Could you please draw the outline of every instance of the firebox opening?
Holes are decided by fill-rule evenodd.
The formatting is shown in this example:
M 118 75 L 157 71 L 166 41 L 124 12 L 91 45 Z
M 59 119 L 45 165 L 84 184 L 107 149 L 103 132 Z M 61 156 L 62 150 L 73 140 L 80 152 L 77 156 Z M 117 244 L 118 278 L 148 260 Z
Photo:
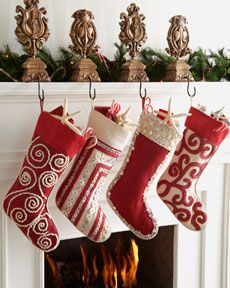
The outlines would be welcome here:
M 134 236 L 130 231 L 113 233 L 109 240 L 104 243 L 95 243 L 86 238 L 82 238 L 63 240 L 55 251 L 45 254 L 45 288 L 121 288 L 125 287 L 134 288 L 173 288 L 173 258 L 174 226 L 160 227 L 158 235 L 154 239 L 148 240 L 142 240 Z

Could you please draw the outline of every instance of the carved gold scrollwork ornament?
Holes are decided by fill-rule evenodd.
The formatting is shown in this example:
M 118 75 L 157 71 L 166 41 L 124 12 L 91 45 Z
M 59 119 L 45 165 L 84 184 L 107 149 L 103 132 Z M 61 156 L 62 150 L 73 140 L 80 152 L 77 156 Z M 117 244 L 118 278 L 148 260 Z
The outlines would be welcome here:
M 78 10 L 71 16 L 75 19 L 72 25 L 70 35 L 73 44 L 68 47 L 73 51 L 85 58 L 97 52 L 99 47 L 100 46 L 96 45 L 97 33 L 96 28 L 93 22 L 94 17 L 91 11 L 88 11 L 84 9 L 82 10 Z
M 166 52 L 172 56 L 176 57 L 178 59 L 191 53 L 191 49 L 189 47 L 188 49 L 189 39 L 189 34 L 188 30 L 186 26 L 187 22 L 186 17 L 185 17 L 181 15 L 177 15 L 173 17 L 168 21 L 172 24 L 171 25 L 168 32 L 167 39 L 169 48 L 166 48 Z
M 120 81 L 125 82 L 139 82 L 140 80 L 144 82 L 149 81 L 149 80 L 145 71 L 146 66 L 138 59 L 135 59 L 143 44 L 146 42 L 147 38 L 145 26 L 144 22 L 145 18 L 144 14 L 139 14 L 140 8 L 136 6 L 133 2 L 127 9 L 128 14 L 124 13 L 119 14 L 122 21 L 118 24 L 120 24 L 120 30 L 119 38 L 122 43 L 127 46 L 127 51 L 131 57 L 131 60 L 126 61 L 122 66 L 121 69 Z
M 93 62 L 92 60 L 87 57 L 97 52 L 99 47 L 100 46 L 96 45 L 97 33 L 96 28 L 93 22 L 94 17 L 91 11 L 90 11 L 84 9 L 78 10 L 71 16 L 75 19 L 71 27 L 70 35 L 73 45 L 68 46 L 70 49 L 81 56 L 82 58 L 74 65 L 73 74 L 70 81 L 79 82 L 88 82 L 89 80 L 93 81 L 101 81 L 97 71 L 96 70 L 97 66 Z
M 181 15 L 177 15 L 173 17 L 169 21 L 171 24 L 167 35 L 167 39 L 169 48 L 166 48 L 166 52 L 172 56 L 176 57 L 176 60 L 168 64 L 166 68 L 166 73 L 164 81 L 169 82 L 181 82 L 189 80 L 194 81 L 192 74 L 191 74 L 189 65 L 184 60 L 179 58 L 187 55 L 191 53 L 191 49 L 188 48 L 189 40 L 189 34 L 188 30 L 186 26 L 187 22 L 186 17 Z
M 125 12 L 120 14 L 120 19 L 123 20 L 119 23 L 121 28 L 121 33 L 120 31 L 119 37 L 120 41 L 127 46 L 127 50 L 132 59 L 134 59 L 144 43 L 146 42 L 147 38 L 145 26 L 146 25 L 142 22 L 145 20 L 145 16 L 143 14 L 139 14 L 139 12 L 140 8 L 135 5 L 137 4 L 133 3 L 127 8 L 128 16 Z
M 48 19 L 42 15 L 44 15 L 47 13 L 44 7 L 38 9 L 39 0 L 24 0 L 25 6 L 25 10 L 23 7 L 19 6 L 16 7 L 16 12 L 19 14 L 15 18 L 17 22 L 17 27 L 15 33 L 20 43 L 25 47 L 28 52 L 29 57 L 36 57 L 37 54 L 42 48 L 43 43 L 48 39 L 50 35 L 48 27 Z

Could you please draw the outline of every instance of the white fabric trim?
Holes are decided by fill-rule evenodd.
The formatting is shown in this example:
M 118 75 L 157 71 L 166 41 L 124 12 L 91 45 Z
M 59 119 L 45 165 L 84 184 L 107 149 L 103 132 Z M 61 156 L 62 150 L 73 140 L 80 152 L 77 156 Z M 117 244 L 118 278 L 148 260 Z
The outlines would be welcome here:
M 95 110 L 92 110 L 89 116 L 88 125 L 89 128 L 90 126 L 93 130 L 93 133 L 99 140 L 112 147 L 118 150 L 123 150 L 126 145 L 127 145 L 131 135 L 131 132 L 117 124 L 99 112 Z
M 175 129 L 171 126 L 155 115 L 151 113 L 148 113 L 142 112 L 139 122 L 140 126 L 140 133 L 152 141 L 156 143 L 169 151 L 174 150 L 176 146 L 181 139 L 181 138 Z

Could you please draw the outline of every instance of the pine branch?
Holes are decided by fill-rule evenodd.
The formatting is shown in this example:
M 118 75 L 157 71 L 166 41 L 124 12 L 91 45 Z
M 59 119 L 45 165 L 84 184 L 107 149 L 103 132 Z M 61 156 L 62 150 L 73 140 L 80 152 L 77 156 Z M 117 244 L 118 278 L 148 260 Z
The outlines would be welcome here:
M 62 47 L 60 48 L 59 49 L 59 53 L 57 61 L 58 65 L 58 67 L 62 67 L 64 68 L 66 72 L 65 76 L 62 81 L 65 82 L 71 81 L 70 80 L 70 79 L 73 73 L 73 68 L 76 63 L 80 58 L 80 56 L 75 54 L 75 53 L 63 47 Z
M 175 58 L 165 53 L 160 50 L 154 50 L 150 48 L 145 48 L 143 49 L 142 49 L 139 55 L 139 58 L 146 67 L 146 72 L 148 76 L 150 81 L 158 82 L 163 80 L 164 79 L 166 72 L 166 66 L 170 63 L 175 60 Z

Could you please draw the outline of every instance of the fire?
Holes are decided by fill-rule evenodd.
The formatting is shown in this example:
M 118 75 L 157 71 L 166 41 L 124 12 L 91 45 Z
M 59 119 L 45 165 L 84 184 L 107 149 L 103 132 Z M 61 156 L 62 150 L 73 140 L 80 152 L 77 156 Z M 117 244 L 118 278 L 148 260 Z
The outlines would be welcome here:
M 83 272 L 82 279 L 83 283 L 87 286 L 85 287 L 87 288 L 89 287 L 90 273 L 89 269 L 87 265 L 87 259 L 86 254 L 84 250 L 82 245 L 80 245 L 81 252 L 82 256 L 83 266 Z
M 130 251 L 126 255 L 122 255 L 122 251 L 121 250 L 122 246 L 119 240 L 114 250 L 116 255 L 112 257 L 111 253 L 107 250 L 105 246 L 101 246 L 101 252 L 103 263 L 101 270 L 97 263 L 97 259 L 96 255 L 93 256 L 92 261 L 92 270 L 87 265 L 87 259 L 86 254 L 82 246 L 81 247 L 82 258 L 83 266 L 83 271 L 82 280 L 86 287 L 94 287 L 90 285 L 100 278 L 104 282 L 104 287 L 109 288 L 128 287 L 132 287 L 137 284 L 136 275 L 138 267 L 139 260 L 138 253 L 138 246 L 132 238 L 131 242 Z M 90 271 L 92 271 L 91 276 L 91 280 L 90 277 Z
M 130 287 L 135 284 L 136 284 L 136 275 L 139 261 L 138 252 L 138 247 L 135 242 L 136 241 L 132 239 L 131 241 L 131 245 L 130 252 L 127 256 L 123 256 L 122 259 L 121 276 L 123 283 L 124 287 Z
M 123 283 L 127 283 L 126 280 L 127 269 L 128 265 L 128 261 L 127 261 L 125 256 L 123 256 L 122 259 L 123 260 L 122 263 L 123 263 L 121 268 L 121 272 L 120 272 Z
M 98 267 L 97 269 L 97 265 L 96 262 L 97 258 L 95 254 L 93 258 L 93 264 L 92 262 L 93 266 L 93 277 L 92 281 L 94 281 L 98 278 L 99 272 Z
M 52 272 L 55 280 L 56 278 L 57 280 L 58 274 L 58 268 L 56 262 L 48 255 L 50 254 L 46 254 L 46 257 Z
M 103 266 L 102 274 L 105 287 L 117 288 L 117 269 L 116 264 L 113 259 L 110 253 L 106 250 L 104 246 L 102 246 L 101 250 L 103 258 L 104 265 Z
M 130 267 L 130 268 L 126 276 L 127 280 L 126 279 L 128 287 L 135 283 L 136 283 L 136 275 L 139 261 L 138 252 L 138 247 L 135 242 L 136 241 L 132 239 L 131 242 L 131 247 L 130 254 L 128 256 Z M 124 284 L 126 284 L 125 282 Z

